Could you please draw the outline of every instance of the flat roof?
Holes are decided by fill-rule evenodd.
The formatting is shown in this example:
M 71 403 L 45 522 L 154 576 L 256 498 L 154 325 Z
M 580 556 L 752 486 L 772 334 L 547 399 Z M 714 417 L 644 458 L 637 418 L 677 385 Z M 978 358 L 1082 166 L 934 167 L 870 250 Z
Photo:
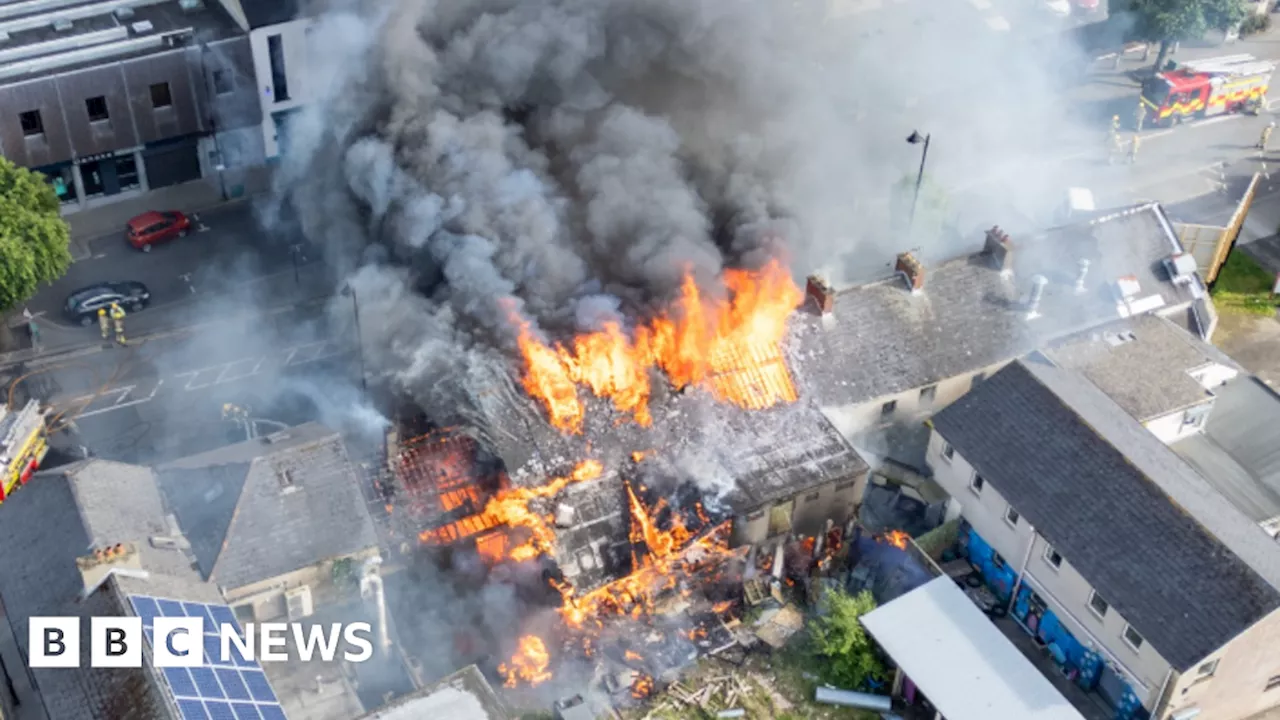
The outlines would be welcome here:
M 860 621 L 894 661 L 947 720 L 991 720 L 995 718 L 1017 718 L 1021 720 L 1085 720 L 1082 716 L 991 622 L 950 578 L 942 575 L 869 613 Z
M 396 700 L 392 703 L 363 716 L 360 720 L 420 720 L 424 718 L 447 718 L 451 720 L 507 720 L 510 716 L 495 692 L 476 665 L 471 665 L 456 672 L 437 683 Z

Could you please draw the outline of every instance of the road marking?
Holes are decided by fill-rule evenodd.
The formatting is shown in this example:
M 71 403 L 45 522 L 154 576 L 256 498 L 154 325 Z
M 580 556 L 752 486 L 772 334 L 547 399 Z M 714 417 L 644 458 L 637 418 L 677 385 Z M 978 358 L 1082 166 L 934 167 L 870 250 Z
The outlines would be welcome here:
M 1002 16 L 995 16 L 987 18 L 986 22 L 993 30 L 1000 31 L 1007 31 L 1011 30 L 1011 26 L 1007 20 Z

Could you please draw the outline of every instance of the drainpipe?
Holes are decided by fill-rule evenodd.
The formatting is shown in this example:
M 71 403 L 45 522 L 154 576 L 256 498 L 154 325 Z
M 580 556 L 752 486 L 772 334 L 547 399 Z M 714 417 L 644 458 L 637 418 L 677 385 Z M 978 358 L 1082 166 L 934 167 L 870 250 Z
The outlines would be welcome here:
M 1032 551 L 1035 545 L 1036 533 L 1034 527 L 1029 525 L 1030 536 L 1028 544 L 1017 578 L 1013 587 L 1008 605 L 1006 608 L 1006 615 L 1011 617 L 1016 599 L 1026 573 Z
M 1172 666 L 1170 667 L 1161 686 L 1150 717 L 1160 720 L 1168 704 L 1165 695 L 1171 688 L 1175 672 Z

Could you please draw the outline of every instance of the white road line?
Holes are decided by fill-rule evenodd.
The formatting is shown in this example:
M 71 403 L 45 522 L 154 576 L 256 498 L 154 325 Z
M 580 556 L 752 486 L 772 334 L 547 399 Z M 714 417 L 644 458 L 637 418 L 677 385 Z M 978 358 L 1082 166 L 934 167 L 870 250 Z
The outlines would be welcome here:
M 113 405 L 118 405 L 122 403 L 126 399 L 136 386 L 128 386 L 125 388 L 123 388 L 118 397 Z
M 1007 31 L 1011 30 L 1011 26 L 1007 20 L 1002 16 L 988 17 L 986 21 L 989 27 L 997 31 Z

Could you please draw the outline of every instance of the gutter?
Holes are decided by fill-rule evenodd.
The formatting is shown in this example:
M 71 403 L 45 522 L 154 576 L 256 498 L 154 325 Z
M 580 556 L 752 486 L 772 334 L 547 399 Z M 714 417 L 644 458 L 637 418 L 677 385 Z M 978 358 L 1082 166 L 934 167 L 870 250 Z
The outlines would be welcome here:
M 1161 686 L 1150 716 L 1159 720 L 1170 703 L 1166 700 L 1166 693 L 1172 689 L 1173 680 L 1175 673 L 1174 668 L 1171 666 L 1167 672 Z

